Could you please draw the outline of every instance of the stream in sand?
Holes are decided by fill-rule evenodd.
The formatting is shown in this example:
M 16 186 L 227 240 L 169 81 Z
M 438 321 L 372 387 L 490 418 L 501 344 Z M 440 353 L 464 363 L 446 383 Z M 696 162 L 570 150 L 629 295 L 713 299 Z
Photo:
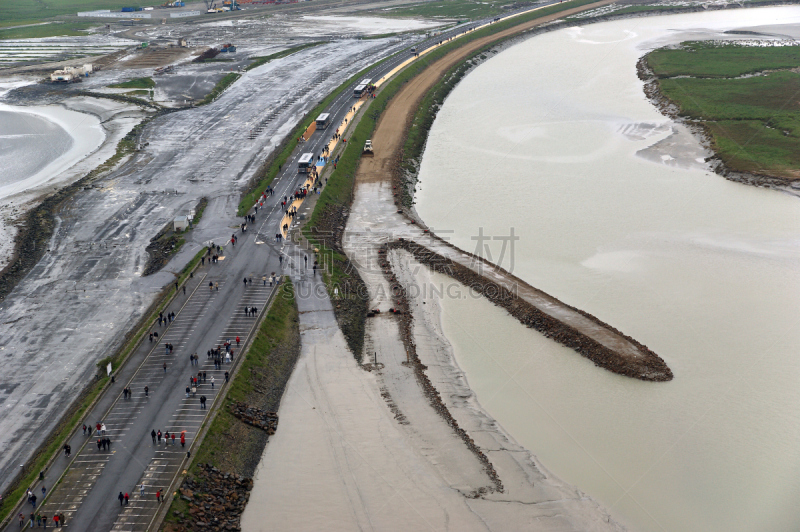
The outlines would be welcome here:
M 674 381 L 659 384 L 636 381 L 601 370 L 579 355 L 523 327 L 488 302 L 470 297 L 443 301 L 443 327 L 480 403 L 520 442 L 557 475 L 591 495 L 634 531 L 794 531 L 800 529 L 800 356 L 800 199 L 783 193 L 736 184 L 709 172 L 702 161 L 707 154 L 687 133 L 660 114 L 645 98 L 635 70 L 636 60 L 652 48 L 692 39 L 734 37 L 723 31 L 741 29 L 797 37 L 800 7 L 778 7 L 631 19 L 564 29 L 529 39 L 498 54 L 466 77 L 447 100 L 434 124 L 421 168 L 417 210 L 427 223 L 464 250 L 475 251 L 480 230 L 489 237 L 519 236 L 512 254 L 507 246 L 502 265 L 526 281 L 622 330 L 656 351 L 674 371 Z M 489 241 L 492 259 L 498 260 L 504 240 Z

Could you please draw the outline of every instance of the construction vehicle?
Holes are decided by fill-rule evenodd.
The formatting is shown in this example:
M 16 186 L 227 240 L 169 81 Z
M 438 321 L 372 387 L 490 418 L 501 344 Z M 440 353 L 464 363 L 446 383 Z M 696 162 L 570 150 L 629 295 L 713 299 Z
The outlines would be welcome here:
M 365 145 L 362 152 L 362 157 L 374 157 L 374 152 L 372 144 L 371 139 L 367 139 L 369 140 L 366 140 Z

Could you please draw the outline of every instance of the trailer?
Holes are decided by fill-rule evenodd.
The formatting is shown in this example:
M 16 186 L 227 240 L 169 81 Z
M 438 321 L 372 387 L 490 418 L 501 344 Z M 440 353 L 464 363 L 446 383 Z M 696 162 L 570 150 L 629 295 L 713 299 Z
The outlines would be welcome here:
M 298 173 L 309 173 L 309 169 L 313 166 L 313 153 L 303 153 L 298 161 Z
M 316 129 L 326 129 L 330 124 L 330 113 L 322 113 L 317 117 L 316 122 Z

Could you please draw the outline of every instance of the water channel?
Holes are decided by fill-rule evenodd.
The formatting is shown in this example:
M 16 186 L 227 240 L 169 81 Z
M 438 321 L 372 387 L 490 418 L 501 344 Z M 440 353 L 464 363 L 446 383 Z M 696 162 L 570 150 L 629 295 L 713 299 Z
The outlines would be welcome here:
M 447 99 L 433 127 L 422 164 L 417 208 L 424 221 L 465 250 L 475 251 L 481 235 L 498 238 L 487 243 L 496 262 L 506 244 L 502 265 L 533 285 L 596 316 L 647 345 L 666 360 L 676 376 L 671 383 L 644 383 L 605 372 L 573 352 L 523 327 L 486 301 L 467 298 L 443 301 L 444 329 L 479 401 L 517 441 L 533 451 L 548 469 L 601 502 L 630 530 L 699 531 L 800 530 L 800 356 L 800 198 L 779 192 L 736 184 L 708 171 L 702 160 L 708 153 L 645 100 L 635 69 L 636 60 L 650 49 L 691 39 L 730 38 L 724 31 L 742 29 L 795 36 L 800 26 L 800 7 L 777 7 L 631 19 L 563 29 L 529 39 L 496 55 L 469 74 Z M 512 228 L 518 238 L 511 253 L 508 237 Z

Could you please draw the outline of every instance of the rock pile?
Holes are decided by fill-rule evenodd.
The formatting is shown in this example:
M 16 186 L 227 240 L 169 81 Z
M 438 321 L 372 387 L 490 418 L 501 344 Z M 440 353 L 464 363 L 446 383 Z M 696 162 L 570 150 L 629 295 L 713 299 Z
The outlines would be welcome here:
M 175 512 L 179 526 L 177 530 L 194 531 L 201 530 L 214 532 L 221 531 L 241 531 L 240 520 L 249 497 L 249 493 L 253 486 L 252 479 L 237 475 L 225 473 L 208 464 L 200 464 L 198 476 L 194 479 L 186 479 L 179 490 L 181 498 L 189 503 L 188 515 L 180 512 Z
M 238 402 L 230 406 L 231 413 L 246 424 L 265 430 L 269 435 L 273 435 L 277 429 L 278 421 L 278 414 L 271 412 L 267 412 L 242 402 Z

